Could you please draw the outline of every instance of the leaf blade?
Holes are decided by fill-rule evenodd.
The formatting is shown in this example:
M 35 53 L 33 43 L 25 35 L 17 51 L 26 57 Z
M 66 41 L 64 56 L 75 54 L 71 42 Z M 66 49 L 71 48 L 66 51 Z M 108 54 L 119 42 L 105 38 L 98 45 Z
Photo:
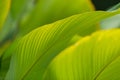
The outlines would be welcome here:
M 54 59 L 51 63 L 46 71 L 46 73 L 43 80 L 107 80 L 105 79 L 114 80 L 118 80 L 120 79 L 119 75 L 120 71 L 119 66 L 120 68 L 120 52 L 120 45 L 117 43 L 120 42 L 120 36 L 117 34 L 120 33 L 120 31 L 119 29 L 117 30 L 103 31 L 97 32 L 90 36 L 88 36 L 80 40 L 76 43 L 62 52 L 54 58 Z M 106 47 L 103 47 L 104 46 Z
M 62 0 L 38 0 L 36 6 L 35 4 L 35 8 L 33 10 L 22 24 L 21 23 L 20 30 L 21 28 L 21 33 L 25 34 L 29 32 L 33 29 L 38 28 L 36 27 L 51 23 L 58 20 L 63 19 L 67 17 L 72 16 L 72 15 L 82 13 L 88 11 L 92 11 L 94 10 L 92 4 L 89 0 L 64 0 L 60 1 Z M 72 5 L 67 5 L 70 4 Z
M 45 70 L 47 66 L 50 62 L 57 54 L 68 46 L 69 39 L 70 41 L 72 37 L 78 33 L 76 32 L 81 32 L 81 36 L 85 30 L 91 28 L 90 24 L 91 25 L 92 25 L 104 18 L 117 14 L 119 14 L 119 9 L 118 11 L 112 12 L 103 12 L 105 11 L 91 12 L 85 13 L 73 16 L 70 17 L 56 22 L 36 29 L 31 32 L 27 35 L 22 38 L 18 44 L 18 45 L 15 50 L 15 54 L 13 54 L 13 55 L 10 68 L 6 78 L 6 80 L 8 79 L 11 80 L 28 79 L 28 80 L 35 79 L 37 80 L 42 79 Z M 37 77 L 37 74 L 39 74 L 39 77 Z M 12 71 L 14 73 L 11 73 L 11 69 Z M 87 22 L 87 23 L 84 22 L 88 21 Z M 99 17 L 97 16 L 100 15 Z M 92 21 L 91 19 L 92 17 Z M 89 23 L 89 27 L 88 25 Z M 51 54 L 52 53 L 54 54 Z

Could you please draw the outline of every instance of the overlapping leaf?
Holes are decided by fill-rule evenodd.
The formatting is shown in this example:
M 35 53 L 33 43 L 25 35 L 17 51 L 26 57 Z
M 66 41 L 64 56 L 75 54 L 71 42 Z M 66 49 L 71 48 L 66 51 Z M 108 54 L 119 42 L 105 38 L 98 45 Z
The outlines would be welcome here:
M 50 1 L 51 3 L 51 7 L 48 8 L 50 9 L 45 9 L 49 11 L 47 12 L 49 13 L 44 13 L 45 12 L 43 11 L 45 6 L 49 4 L 47 4 L 48 1 L 46 0 L 36 0 L 38 1 L 32 0 L 19 0 L 21 1 L 16 0 L 12 0 L 11 9 L 10 13 L 4 26 L 4 28 L 1 33 L 0 40 L 1 43 L 4 44 L 4 42 L 10 39 L 10 40 L 14 38 L 14 36 L 16 36 L 19 31 L 20 23 L 23 19 L 23 16 L 28 16 L 28 15 L 31 11 L 32 10 L 33 10 L 31 14 L 29 15 L 34 17 L 38 18 L 35 20 L 31 19 L 30 18 L 28 23 L 29 23 L 31 24 L 26 24 L 28 25 L 23 27 L 23 28 L 27 28 L 22 30 L 23 32 L 27 30 L 29 31 L 29 29 L 32 30 L 32 28 L 36 27 L 37 27 L 39 26 L 35 26 L 31 23 L 34 23 L 36 24 L 36 22 L 39 24 L 44 20 L 40 18 L 44 16 L 43 15 L 44 15 L 53 16 L 57 18 L 54 18 L 54 19 L 51 17 L 51 19 L 50 20 L 48 20 L 48 18 L 45 18 L 45 22 L 46 21 L 50 21 L 53 19 L 53 22 L 54 21 L 71 15 L 74 14 L 80 13 L 88 11 L 90 11 L 94 10 L 92 3 L 91 4 L 90 0 L 75 0 L 74 2 L 72 1 L 68 1 L 67 3 L 67 0 L 62 1 L 60 0 L 52 0 Z M 65 9 L 66 14 L 62 14 L 54 13 L 57 15 L 48 14 L 50 13 L 59 11 L 58 12 L 63 9 L 64 10 L 65 6 L 68 10 L 66 11 Z M 93 31 L 97 29 L 94 27 L 95 28 L 91 28 L 91 29 L 87 34 L 91 33 L 90 31 Z M 43 13 L 45 14 L 41 15 L 38 16 L 37 14 L 40 14 L 37 12 Z M 70 5 L 69 7 L 68 2 L 73 4 L 72 5 L 71 7 Z M 38 20 L 37 19 L 41 19 L 42 21 L 37 21 Z M 57 6 L 60 9 L 56 9 Z M 63 5 L 63 1 L 64 3 L 66 5 Z M 30 6 L 30 10 L 28 9 Z M 32 27 L 31 29 L 30 27 L 31 25 Z M 47 22 L 44 24 L 49 23 Z M 62 16 L 61 17 L 61 18 L 58 17 Z M 40 6 L 42 5 L 43 7 Z M 33 13 L 35 14 L 32 14 Z M 20 32 L 21 34 L 21 31 Z
M 14 53 L 12 57 L 10 68 L 6 77 L 6 80 L 22 80 L 20 79 L 29 80 L 41 80 L 48 65 L 55 56 L 60 52 L 67 47 L 68 47 L 69 39 L 70 41 L 72 37 L 79 32 L 81 35 L 85 34 L 86 30 L 93 28 L 90 26 L 93 25 L 99 21 L 107 17 L 109 17 L 116 14 L 119 14 L 120 12 L 118 9 L 117 11 L 111 12 L 97 11 L 99 12 L 90 12 L 77 15 L 72 16 L 68 18 L 58 21 L 54 23 L 43 26 L 34 30 L 22 38 L 19 42 L 15 49 L 13 49 L 13 53 Z
M 59 20 L 69 16 L 73 16 L 72 15 L 88 11 L 92 11 L 94 10 L 93 6 L 90 1 L 91 0 L 37 0 L 37 2 L 35 6 L 35 8 L 33 8 L 33 10 L 26 18 L 23 22 L 20 28 L 22 33 L 23 34 L 29 32 L 33 29 L 39 26 L 43 25 Z
M 107 29 L 120 28 L 120 14 L 115 16 L 114 16 L 104 20 L 101 22 L 101 29 Z
M 1 37 L 2 36 L 1 32 L 3 28 L 3 26 L 4 24 L 9 11 L 11 0 L 0 0 L 0 61 L 1 59 L 1 55 L 2 55 L 4 50 L 5 50 L 9 43 L 9 42 L 3 45 L 2 46 Z M 0 79 L 2 79 L 3 75 L 1 75 L 2 71 L 1 73 L 1 60 L 0 62 Z
M 12 38 L 16 33 L 17 35 L 18 28 L 20 23 L 22 19 L 21 19 L 26 12 L 25 13 L 25 9 L 27 12 L 27 7 L 25 6 L 29 6 L 27 5 L 33 1 L 31 0 L 12 0 L 11 2 L 11 6 L 9 14 L 3 27 L 3 29 L 0 34 L 1 35 L 0 38 L 0 42 L 5 43 L 2 41 L 4 41 L 9 38 Z
M 116 15 L 112 17 L 106 19 L 101 22 L 101 29 L 107 29 L 120 28 L 120 15 Z M 120 8 L 120 3 L 116 5 L 108 10 L 108 11 L 112 11 L 116 9 Z
M 82 39 L 61 53 L 55 58 L 54 59 L 51 63 L 46 71 L 46 73 L 44 77 L 44 80 L 120 80 L 120 75 L 119 77 L 120 71 L 120 35 L 120 30 L 112 30 L 108 31 L 102 31 L 95 33 L 91 36 L 86 37 Z
M 21 18 L 23 15 L 24 12 L 25 14 L 24 10 L 26 9 L 27 4 L 28 4 L 33 1 L 29 0 L 12 0 L 11 3 L 11 5 L 8 16 L 7 17 L 2 29 L 0 32 L 0 42 L 1 53 L 4 52 L 5 48 L 3 50 L 1 47 L 5 44 L 6 44 L 12 40 L 14 40 L 12 39 L 16 36 L 18 29 L 18 25 L 19 27 L 18 23 L 19 24 L 21 20 Z M 6 10 L 4 9 L 6 8 L 5 5 L 8 6 L 10 5 L 8 5 L 10 2 L 10 0 L 3 0 L 4 3 L 4 7 L 2 8 L 1 7 L 1 12 L 2 10 L 2 9 Z M 3 5 L 0 5 L 2 7 Z M 1 16 L 3 16 L 2 14 Z M 9 46 L 8 44 L 7 46 Z

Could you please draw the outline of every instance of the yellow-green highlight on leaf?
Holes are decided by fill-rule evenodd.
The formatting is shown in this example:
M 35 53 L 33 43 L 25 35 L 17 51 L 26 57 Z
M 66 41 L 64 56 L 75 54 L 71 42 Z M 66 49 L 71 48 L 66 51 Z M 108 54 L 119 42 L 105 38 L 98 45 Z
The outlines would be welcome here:
M 88 33 L 88 30 L 92 30 L 90 29 L 95 27 L 90 27 L 95 24 L 101 20 L 108 17 L 115 15 L 120 13 L 120 11 L 119 10 L 115 10 L 117 11 L 111 12 L 97 11 L 93 12 L 89 12 L 72 16 L 58 21 L 51 24 L 45 25 L 34 30 L 29 33 L 20 39 L 17 45 L 13 47 L 13 52 L 9 71 L 8 72 L 5 80 L 42 80 L 44 73 L 45 72 L 47 67 L 52 60 L 56 56 L 63 50 L 68 47 L 69 43 L 69 42 L 78 32 L 82 34 L 80 35 L 87 35 L 86 32 Z
M 87 8 L 90 9 L 87 11 L 94 11 L 95 10 L 95 6 L 93 5 L 92 0 L 83 0 L 85 1 L 87 5 L 83 5 L 85 6 L 83 7 L 88 6 Z
M 58 20 L 71 16 L 77 14 L 89 11 L 93 11 L 94 9 L 91 2 L 89 1 L 91 0 L 38 0 L 35 6 L 35 9 L 34 7 L 30 14 L 28 14 L 28 15 L 22 23 L 20 27 L 20 30 L 21 34 L 25 34 L 38 27 L 46 24 L 51 23 Z
M 10 4 L 11 0 L 0 0 L 0 32 L 3 26 L 4 22 L 5 21 L 8 14 L 10 8 Z
M 107 31 L 103 31 L 97 32 L 95 33 L 90 36 L 83 38 L 73 45 L 60 53 L 61 54 L 57 55 L 46 70 L 46 72 L 43 80 L 120 80 L 120 75 L 119 77 L 120 71 L 120 34 L 120 29 L 118 29 Z

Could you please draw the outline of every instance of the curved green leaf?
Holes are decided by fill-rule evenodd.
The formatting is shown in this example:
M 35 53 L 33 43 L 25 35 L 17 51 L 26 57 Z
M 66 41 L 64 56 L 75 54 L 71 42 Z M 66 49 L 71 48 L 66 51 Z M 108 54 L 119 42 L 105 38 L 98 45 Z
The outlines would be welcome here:
M 78 32 L 82 34 L 80 35 L 87 34 L 84 32 L 89 32 L 85 30 L 89 30 L 94 27 L 90 27 L 99 21 L 107 17 L 109 17 L 113 15 L 118 14 L 120 13 L 119 9 L 118 11 L 110 12 L 99 11 L 97 12 L 90 12 L 77 15 L 72 16 L 68 18 L 58 21 L 54 23 L 43 26 L 36 29 L 31 32 L 22 38 L 20 40 L 17 46 L 16 45 L 13 51 L 13 53 L 14 53 L 12 57 L 10 68 L 6 77 L 6 80 L 22 80 L 20 79 L 29 80 L 41 80 L 46 69 L 46 68 L 53 58 L 60 52 L 67 47 L 68 47 L 69 42 L 75 34 L 79 33 Z
M 116 15 L 112 17 L 106 19 L 101 22 L 101 29 L 107 29 L 120 28 L 120 15 Z M 116 5 L 108 10 L 108 11 L 112 11 L 116 9 L 120 8 L 120 3 Z
M 112 11 L 117 9 L 120 8 L 120 3 L 117 4 L 109 9 L 109 11 Z
M 120 80 L 120 75 L 119 77 L 120 71 L 120 34 L 120 30 L 112 30 L 108 31 L 102 31 L 92 34 L 92 36 L 89 36 L 82 39 L 76 43 L 72 46 L 65 50 L 61 53 L 55 58 L 54 59 L 51 63 L 46 71 L 46 73 L 43 80 Z
M 19 25 L 22 20 L 22 18 L 25 14 L 28 9 L 27 5 L 28 7 L 28 4 L 32 3 L 33 0 L 12 0 L 11 2 L 11 6 L 9 14 L 3 27 L 3 29 L 0 34 L 1 34 L 0 38 L 0 42 L 4 43 L 2 42 L 9 38 L 11 38 L 15 35 L 17 34 L 18 28 L 20 25 Z
M 10 0 L 0 0 L 0 32 L 1 30 L 3 25 L 8 13 L 10 6 Z
M 38 2 L 37 2 L 35 7 L 31 13 L 27 17 L 23 22 L 20 28 L 22 33 L 23 34 L 29 32 L 39 26 L 47 24 L 55 21 L 58 20 L 65 18 L 72 15 L 88 11 L 92 11 L 94 10 L 92 5 L 90 1 L 91 0 L 38 0 Z
M 120 14 L 118 15 L 116 15 L 112 17 L 106 19 L 102 21 L 100 27 L 101 25 L 101 29 L 107 29 L 120 28 Z
M 0 46 L 4 45 L 5 44 L 11 40 L 14 40 L 12 39 L 16 36 L 18 29 L 18 25 L 19 27 L 18 23 L 19 24 L 21 20 L 21 17 L 24 15 L 22 14 L 26 12 L 23 10 L 25 10 L 27 5 L 33 1 L 29 0 L 12 0 L 11 3 L 10 12 L 9 10 L 9 15 L 7 17 L 2 29 L 0 32 Z M 7 0 L 3 0 L 4 3 L 6 1 L 6 4 L 7 6 L 10 0 L 8 2 Z M 1 53 L 5 50 L 1 49 L 0 48 L 1 52 Z

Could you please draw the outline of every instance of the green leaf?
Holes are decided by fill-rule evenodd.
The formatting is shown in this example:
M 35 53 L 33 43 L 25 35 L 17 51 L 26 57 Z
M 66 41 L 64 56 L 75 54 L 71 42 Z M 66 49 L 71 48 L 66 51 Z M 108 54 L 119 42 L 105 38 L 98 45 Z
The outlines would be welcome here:
M 5 23 L 3 27 L 3 29 L 0 34 L 1 34 L 0 38 L 0 42 L 5 41 L 5 39 L 11 38 L 17 34 L 18 28 L 20 25 L 19 25 L 21 21 L 23 16 L 24 16 L 26 12 L 24 12 L 28 10 L 28 8 L 27 7 L 30 2 L 31 4 L 33 0 L 12 0 L 11 5 L 10 11 Z
M 10 60 L 11 59 L 7 59 L 3 61 L 1 57 L 0 59 L 0 80 L 4 80 L 4 79 L 9 68 Z
M 107 29 L 120 28 L 120 14 L 118 15 L 116 15 L 112 17 L 106 19 L 101 22 L 101 29 Z M 116 9 L 120 8 L 120 3 L 118 3 L 118 4 L 109 9 L 108 11 L 112 11 Z
M 0 44 L 0 57 L 1 57 L 5 49 L 10 45 L 11 41 L 9 41 L 4 44 Z
M 109 29 L 120 28 L 120 14 L 118 15 L 116 15 L 112 17 L 106 19 L 102 21 L 100 25 L 101 27 L 101 29 Z
M 0 32 L 2 28 L 5 20 L 7 16 L 10 6 L 10 0 L 0 0 Z
M 34 0 L 12 0 L 11 11 L 11 15 L 14 20 L 19 19 L 25 15 L 25 14 L 28 10 L 28 7 L 29 5 L 32 6 L 29 4 L 33 3 Z
M 8 42 L 13 39 L 13 35 L 14 37 L 17 30 L 17 27 L 19 19 L 19 16 L 20 18 L 23 11 L 23 8 L 26 1 L 27 0 L 12 0 L 12 1 L 10 0 L 0 0 L 3 2 L 1 3 L 0 1 L 0 4 L 4 4 L 2 5 L 0 6 L 2 7 L 4 5 L 4 7 L 0 9 L 6 10 L 7 10 L 5 14 L 5 12 L 2 13 L 2 12 L 0 12 L 0 14 L 3 13 L 2 14 L 6 15 L 6 21 L 5 21 L 3 26 L 1 27 L 3 27 L 1 31 L 0 32 L 0 54 L 1 52 L 0 57 L 1 55 L 5 50 L 6 48 L 3 46 L 8 43 L 11 44 Z M 9 13 L 7 16 L 8 10 L 9 8 Z M 10 1 L 11 1 L 11 7 L 10 5 Z M 1 16 L 4 17 L 3 15 L 0 15 Z M 6 46 L 8 46 L 7 44 Z M 3 11 L 1 10 L 0 10 L 1 11 Z
M 20 22 L 22 19 L 20 19 L 24 16 L 22 15 L 25 14 L 25 10 L 24 12 L 25 8 L 27 11 L 27 7 L 26 7 L 30 2 L 31 4 L 32 0 L 12 0 L 11 3 L 11 7 L 8 15 L 2 29 L 0 32 L 0 47 L 2 47 L 2 45 L 8 42 L 9 42 L 9 41 L 14 39 L 18 31 L 18 27 Z M 3 51 L 2 49 L 1 54 Z
M 35 6 L 29 15 L 30 16 L 25 17 L 27 18 L 25 19 L 20 27 L 21 31 L 21 34 L 25 34 L 25 33 L 29 32 L 39 26 L 54 22 L 54 21 L 62 19 L 72 15 L 88 11 L 93 11 L 94 9 L 93 10 L 93 6 L 90 1 L 91 0 L 73 0 L 75 1 L 71 0 L 48 0 L 50 1 L 46 0 L 38 0 Z
M 11 36 L 11 35 L 13 36 L 18 33 L 15 32 L 18 31 L 18 27 L 21 25 L 19 25 L 22 20 L 23 20 L 23 16 L 25 16 L 25 15 L 29 10 L 29 6 L 32 6 L 29 4 L 32 4 L 34 0 L 12 0 L 11 5 L 10 11 L 8 16 L 4 25 L 4 27 L 0 34 L 2 34 L 2 38 L 0 35 L 0 38 L 5 39 L 7 37 Z
M 82 34 L 81 35 L 85 34 L 86 30 L 93 28 L 93 27 L 90 26 L 93 25 L 99 21 L 107 17 L 109 17 L 120 13 L 120 12 L 118 9 L 117 11 L 111 12 L 97 11 L 99 12 L 89 12 L 72 16 L 68 18 L 55 22 L 51 24 L 46 25 L 38 28 L 32 31 L 28 34 L 26 36 L 22 37 L 13 50 L 13 54 L 14 53 L 12 57 L 10 68 L 6 77 L 6 80 L 22 80 L 20 79 L 29 80 L 41 80 L 43 76 L 46 69 L 46 68 L 53 58 L 57 55 L 69 45 L 69 42 L 78 32 Z
M 120 75 L 119 77 L 120 71 L 120 34 L 120 30 L 111 30 L 109 31 L 103 31 L 97 32 L 93 34 L 90 36 L 83 38 L 79 41 L 70 47 L 65 50 L 57 56 L 54 59 L 51 63 L 46 71 L 46 73 L 43 80 L 120 80 Z
M 26 2 L 29 0 L 12 0 L 11 11 L 12 18 L 15 19 L 21 16 L 22 12 L 23 12 L 26 5 Z
M 117 4 L 109 9 L 108 11 L 112 11 L 117 9 L 120 8 L 120 3 Z

